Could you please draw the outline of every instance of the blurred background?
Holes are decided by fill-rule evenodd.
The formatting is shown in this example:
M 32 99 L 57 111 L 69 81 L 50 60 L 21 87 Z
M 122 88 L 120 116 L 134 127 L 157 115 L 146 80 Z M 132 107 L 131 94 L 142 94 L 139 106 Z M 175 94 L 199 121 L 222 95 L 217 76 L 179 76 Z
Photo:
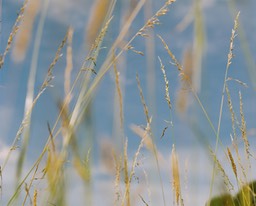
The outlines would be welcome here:
M 125 51 L 117 62 L 123 98 L 124 134 L 128 141 L 128 155 L 131 162 L 141 140 L 134 130 L 134 126 L 144 129 L 147 124 L 135 75 L 138 74 L 150 117 L 152 117 L 152 127 L 156 145 L 158 149 L 165 196 L 168 204 L 173 204 L 170 155 L 174 143 L 179 159 L 183 199 L 185 205 L 204 205 L 209 197 L 213 163 L 208 147 L 215 148 L 216 137 L 199 104 L 187 86 L 180 79 L 180 75 L 157 35 L 161 36 L 182 65 L 184 70 L 192 80 L 192 85 L 217 131 L 221 103 L 222 91 L 230 44 L 230 38 L 236 14 L 240 11 L 238 35 L 235 39 L 232 63 L 228 72 L 228 84 L 235 112 L 239 118 L 239 90 L 242 94 L 244 113 L 246 119 L 247 133 L 253 153 L 256 133 L 255 121 L 256 109 L 255 105 L 256 73 L 256 40 L 255 36 L 256 28 L 256 1 L 252 0 L 182 0 L 178 0 L 169 6 L 169 13 L 159 17 L 160 23 L 147 32 L 148 38 L 139 36 L 132 42 L 135 52 L 131 50 Z M 97 3 L 108 6 L 110 1 L 69 0 L 43 0 L 39 3 L 33 0 L 29 3 L 35 2 L 30 12 L 29 23 L 25 25 L 26 37 L 21 37 L 19 31 L 0 71 L 0 156 L 2 164 L 23 119 L 31 68 L 36 67 L 34 90 L 35 94 L 39 91 L 56 52 L 69 26 L 73 28 L 72 57 L 73 64 L 70 81 L 73 82 L 84 61 L 94 39 L 97 25 L 95 18 Z M 93 99 L 86 111 L 84 119 L 77 128 L 77 136 L 80 148 L 84 156 L 91 148 L 92 158 L 92 205 L 112 205 L 115 198 L 110 151 L 114 148 L 122 152 L 118 97 L 114 70 L 110 69 L 103 78 L 93 95 Z M 31 118 L 30 137 L 25 166 L 28 169 L 41 153 L 49 134 L 47 123 L 54 125 L 59 111 L 58 103 L 65 98 L 64 84 L 66 63 L 66 52 L 64 48 L 63 54 L 55 66 L 52 87 L 46 89 L 34 107 Z M 134 190 L 134 205 L 145 205 L 137 194 L 143 194 L 149 205 L 163 204 L 162 193 L 153 156 L 147 148 L 142 148 L 139 160 L 141 170 L 135 175 L 132 186 Z M 103 41 L 95 67 L 95 74 L 99 70 L 118 35 L 139 1 L 133 0 L 115 1 L 112 20 Z M 4 53 L 8 39 L 24 1 L 18 0 L 2 0 L 1 13 L 0 53 Z M 138 13 L 124 39 L 124 43 L 132 38 L 145 23 L 151 17 L 166 3 L 162 0 L 156 1 L 148 0 Z M 220 132 L 220 139 L 223 146 L 218 151 L 219 159 L 225 166 L 228 161 L 222 148 L 230 147 L 231 141 L 232 126 L 228 104 L 225 95 Z M 83 193 L 83 186 L 76 175 L 70 172 L 69 205 L 81 205 L 81 199 L 76 196 Z M 8 189 L 2 200 L 4 204 L 14 186 L 12 180 L 8 175 L 15 174 L 16 150 L 10 166 L 12 170 L 3 181 Z M 165 83 L 159 59 L 165 67 L 166 75 L 169 81 L 169 89 L 172 109 L 170 110 L 165 99 Z M 214 186 L 214 195 L 223 192 L 221 179 L 217 177 Z M 227 173 L 233 181 L 231 166 L 226 167 Z M 143 177 L 143 170 L 147 171 L 149 181 Z M 74 99 L 79 95 L 78 88 L 72 95 Z M 238 141 L 239 149 L 243 147 L 243 141 Z M 17 38 L 21 38 L 20 46 Z M 249 179 L 256 177 L 252 174 Z M 74 104 L 71 100 L 71 109 Z M 142 51 L 144 55 L 137 54 Z

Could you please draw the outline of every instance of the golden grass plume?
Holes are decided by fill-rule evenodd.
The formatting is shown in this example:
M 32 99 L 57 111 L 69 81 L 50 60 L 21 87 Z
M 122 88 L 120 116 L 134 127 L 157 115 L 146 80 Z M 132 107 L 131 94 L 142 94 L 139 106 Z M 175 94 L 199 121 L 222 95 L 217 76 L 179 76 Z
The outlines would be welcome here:
M 120 79 L 120 73 L 117 68 L 117 64 L 115 55 L 113 52 L 113 65 L 115 76 L 115 81 L 118 98 L 119 106 L 119 115 L 121 123 L 120 124 L 121 129 L 123 129 L 124 120 L 123 105 L 123 98 L 121 86 Z
M 34 190 L 33 199 L 33 206 L 37 206 L 37 201 L 38 193 L 37 189 Z
M 165 83 L 165 98 L 169 108 L 171 111 L 172 107 L 170 98 L 169 87 L 169 81 L 168 81 L 165 69 L 165 66 L 163 64 L 161 59 L 159 58 L 161 57 L 158 57 L 160 64 L 164 79 Z
M 215 163 L 218 170 L 220 172 L 223 179 L 225 185 L 228 190 L 229 191 L 234 190 L 234 187 L 229 178 L 222 165 L 218 159 L 215 153 L 210 149 L 210 152 L 213 158 L 214 163 Z
M 229 148 L 227 148 L 229 160 L 230 160 L 233 172 L 237 180 L 238 177 L 237 172 L 237 168 L 232 154 Z
M 0 69 L 1 69 L 4 63 L 5 59 L 5 58 L 11 47 L 15 37 L 17 33 L 20 28 L 19 25 L 22 20 L 24 17 L 25 8 L 27 7 L 29 0 L 25 0 L 23 3 L 23 4 L 20 10 L 17 18 L 12 28 L 12 30 L 8 38 L 7 44 L 5 49 L 4 53 L 0 55 Z
M 172 178 L 172 183 L 174 193 L 175 201 L 177 205 L 184 205 L 183 200 L 181 194 L 180 176 L 178 160 L 178 157 L 175 148 L 174 144 L 172 148 L 171 158 L 171 162 Z

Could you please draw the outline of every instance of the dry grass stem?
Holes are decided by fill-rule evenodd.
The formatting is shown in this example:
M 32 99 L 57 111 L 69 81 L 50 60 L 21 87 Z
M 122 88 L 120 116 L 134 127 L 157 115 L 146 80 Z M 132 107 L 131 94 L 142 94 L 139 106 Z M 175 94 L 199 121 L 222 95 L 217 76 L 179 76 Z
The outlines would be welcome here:
M 227 71 L 230 66 L 232 62 L 232 59 L 234 55 L 233 54 L 234 44 L 234 40 L 237 34 L 236 33 L 236 32 L 238 28 L 238 21 L 240 13 L 239 11 L 236 17 L 234 22 L 234 26 L 231 33 L 230 44 L 229 52 L 228 54 L 227 69 Z M 225 81 L 227 79 L 226 77 Z
M 35 169 L 35 170 L 31 178 L 29 185 L 28 186 L 25 182 L 25 187 L 26 193 L 22 206 L 23 206 L 27 203 L 26 202 L 28 196 L 30 198 L 30 202 L 32 202 L 32 199 L 29 193 L 30 189 L 31 190 L 33 183 L 36 178 L 37 177 L 35 177 L 38 171 L 38 167 L 39 169 L 38 165 Z
M 128 166 L 128 156 L 127 151 L 128 145 L 128 141 L 126 140 L 124 147 L 124 175 L 125 191 L 124 198 L 121 205 L 124 206 L 124 205 L 129 206 L 131 205 L 130 200 L 131 202 L 130 197 L 130 182 Z M 126 205 L 125 203 L 126 201 Z
M 232 129 L 233 135 L 233 139 L 234 137 L 235 141 L 237 140 L 236 127 L 236 118 L 235 113 L 234 111 L 232 102 L 228 86 L 227 84 L 225 88 L 226 91 L 228 103 L 229 111 L 231 115 Z
M 182 206 L 184 205 L 183 200 L 181 194 L 180 176 L 179 169 L 178 161 L 178 157 L 176 153 L 175 146 L 173 145 L 172 149 L 171 158 L 171 162 L 172 176 L 173 188 L 175 199 L 176 204 L 179 205 L 181 204 Z
M 34 190 L 33 199 L 33 206 L 37 206 L 37 199 L 38 193 L 37 189 Z
M 96 63 L 96 62 L 98 54 L 99 51 L 103 40 L 106 35 L 107 32 L 111 22 L 113 18 L 114 17 L 112 17 L 108 19 L 105 24 L 102 28 L 97 36 L 94 41 L 91 47 L 91 50 L 90 51 L 91 55 L 88 55 L 90 56 L 86 58 L 86 61 L 90 60 L 93 64 L 95 67 Z
M 32 199 L 30 193 L 30 191 L 27 184 L 25 182 L 25 188 L 24 188 L 26 193 L 26 197 L 29 197 L 30 202 L 29 200 L 31 206 L 32 204 Z M 21 205 L 24 206 L 24 203 Z
M 162 177 L 160 171 L 159 161 L 157 148 L 154 142 L 154 138 L 151 127 L 152 118 L 149 117 L 148 107 L 147 107 L 143 93 L 140 82 L 138 74 L 136 74 L 136 78 L 139 91 L 142 105 L 143 105 L 144 113 L 146 117 L 147 125 L 146 129 L 151 138 L 152 142 L 153 150 L 153 154 L 155 158 L 156 163 L 159 177 L 160 180 L 162 193 L 163 201 L 164 206 L 166 205 L 165 200 L 165 196 L 163 186 Z
M 24 13 L 26 8 L 29 1 L 30 0 L 25 0 L 23 4 L 23 5 L 20 10 L 17 18 L 12 28 L 12 30 L 10 34 L 8 39 L 6 48 L 3 54 L 1 55 L 0 56 L 0 69 L 1 69 L 4 63 L 5 59 L 6 56 L 10 49 L 15 36 L 16 36 L 17 33 L 20 27 L 19 26 L 20 22 L 22 21 L 24 17 Z
M 145 146 L 149 151 L 153 152 L 154 148 L 152 140 L 150 136 L 150 135 L 146 129 L 142 129 L 142 128 L 136 125 L 132 124 L 130 127 L 132 131 L 136 134 L 142 139 Z
M 66 160 L 65 159 L 60 153 L 54 153 L 50 150 L 49 150 L 45 169 L 45 173 L 47 178 L 47 182 L 49 187 L 49 192 L 50 198 L 54 203 L 55 201 L 57 202 L 64 198 L 64 189 L 65 191 L 64 184 L 65 179 L 64 176 L 64 164 Z
M 160 64 L 162 72 L 164 77 L 165 85 L 165 98 L 167 102 L 169 108 L 171 111 L 172 107 L 170 98 L 169 87 L 169 83 L 166 75 L 165 68 L 165 67 L 162 62 L 160 58 L 161 57 L 158 57 Z
M 117 69 L 116 58 L 115 59 L 115 54 L 113 54 L 114 60 L 112 61 L 114 61 L 113 65 L 115 76 L 115 82 L 118 96 L 119 108 L 119 115 L 121 123 L 120 126 L 123 131 L 124 118 L 123 109 L 123 99 L 121 87 L 120 83 L 120 79 L 119 78 L 120 74 Z
M 239 94 L 240 110 L 241 124 L 240 129 L 242 136 L 242 140 L 243 138 L 246 154 L 247 159 L 249 162 L 249 157 L 252 156 L 250 152 L 250 144 L 248 140 L 247 135 L 246 123 L 243 111 L 243 106 L 242 95 L 240 91 Z M 249 165 L 250 167 L 250 162 Z
M 127 46 L 127 50 L 130 50 L 137 54 L 142 55 L 140 56 L 144 56 L 144 53 L 140 51 L 136 50 L 135 49 L 132 45 L 128 45 L 130 46 Z
M 145 100 L 141 86 L 140 81 L 138 74 L 136 74 L 136 78 L 139 91 L 142 104 L 143 105 L 144 113 L 145 114 L 147 123 L 150 124 L 151 120 L 150 120 L 148 108 L 146 104 Z
M 229 148 L 227 148 L 229 160 L 230 160 L 233 172 L 236 178 L 237 179 L 238 179 L 237 170 L 237 168 L 233 157 L 231 152 Z
M 87 154 L 86 159 L 87 160 L 83 161 L 79 158 L 78 154 L 74 154 L 74 149 L 73 152 L 73 156 L 74 156 L 72 161 L 74 168 L 76 171 L 78 175 L 79 175 L 83 182 L 87 184 L 91 182 L 92 177 L 90 163 L 91 150 L 89 149 Z
M 59 104 L 59 107 L 62 120 L 61 131 L 62 129 L 63 142 L 63 146 L 61 154 L 61 155 L 65 160 L 68 156 L 68 148 L 71 148 L 73 160 L 72 161 L 74 168 L 78 174 L 85 183 L 89 183 L 91 178 L 90 165 L 89 159 L 90 155 L 90 149 L 88 150 L 87 157 L 86 161 L 84 162 L 81 160 L 79 152 L 79 148 L 75 134 L 74 129 L 70 124 L 69 112 L 68 111 L 67 105 L 61 104 Z
M 150 38 L 146 38 L 144 39 L 145 43 L 145 53 L 146 65 L 145 63 L 146 69 L 145 75 L 146 77 L 146 81 L 147 97 L 149 104 L 149 108 L 152 114 L 152 116 L 155 116 L 157 112 L 156 101 L 156 71 L 155 67 L 156 59 L 156 52 L 155 37 L 155 33 L 153 29 L 152 29 L 148 31 L 148 34 Z M 146 22 L 153 14 L 153 0 L 149 0 L 145 3 L 144 10 L 144 18 Z M 155 127 L 155 124 L 152 126 Z
M 242 86 L 246 88 L 248 88 L 248 85 L 244 82 L 241 81 L 241 80 L 229 77 L 228 76 L 227 81 L 234 81 L 241 85 Z
M 169 48 L 165 41 L 164 40 L 159 34 L 158 37 L 161 41 L 164 47 L 168 54 L 171 58 L 173 62 L 170 63 L 174 64 L 177 67 L 179 74 L 181 78 L 181 80 L 183 80 L 188 84 L 189 88 L 191 91 L 194 97 L 197 101 L 205 116 L 212 130 L 216 136 L 217 138 L 217 132 L 209 116 L 200 99 L 197 93 L 194 89 L 189 78 L 186 78 L 187 76 L 183 70 L 182 66 L 181 65 Z M 185 97 L 184 95 L 183 97 Z
M 239 153 L 237 142 L 237 140 L 236 140 L 231 137 L 232 145 L 235 150 L 236 154 L 236 156 L 239 167 L 240 168 L 244 179 L 246 180 L 247 178 L 246 172 L 242 162 L 241 157 Z
M 172 3 L 176 1 L 174 0 L 168 0 L 155 14 L 155 15 L 152 16 L 141 29 L 137 32 L 136 36 L 148 37 L 149 36 L 148 33 L 148 29 L 151 29 L 155 27 L 155 26 L 160 24 L 160 22 L 159 17 L 165 15 L 166 15 L 166 14 L 169 10 L 168 11 L 168 6 L 172 4 Z
M 120 198 L 122 194 L 121 195 L 120 182 L 121 178 L 122 162 L 122 157 L 118 158 L 116 157 L 118 156 L 114 156 L 115 164 L 115 184 L 114 182 L 115 192 L 116 197 L 115 200 L 115 205 L 119 205 L 118 203 L 120 200 Z
M 138 162 L 138 159 L 139 155 L 144 143 L 144 138 L 142 138 L 135 154 L 133 158 L 131 170 L 129 176 L 128 165 L 127 147 L 127 142 L 126 140 L 124 151 L 124 169 L 125 187 L 125 194 L 121 205 L 124 206 L 126 200 L 126 206 L 130 206 L 131 205 L 130 190 L 131 189 L 130 186 L 133 176 L 134 178 L 135 172 L 135 168 Z
M 224 77 L 224 81 L 223 86 L 221 100 L 219 114 L 217 130 L 216 137 L 215 150 L 215 154 L 216 154 L 218 150 L 219 142 L 221 142 L 220 137 L 220 131 L 222 118 L 224 101 L 225 92 L 227 85 L 228 73 L 231 63 L 233 56 L 234 40 L 236 36 L 236 31 L 238 27 L 238 23 L 239 13 L 238 13 L 234 21 L 234 25 L 231 34 L 230 41 L 230 45 L 229 50 L 227 63 Z M 210 194 L 211 197 L 213 184 L 215 173 L 216 162 L 218 167 L 222 165 L 218 164 L 218 161 L 215 162 L 213 168 L 211 183 Z
M 42 86 L 41 85 L 40 92 L 43 92 L 44 91 L 46 87 L 51 86 L 50 83 L 51 81 L 54 77 L 52 73 L 55 66 L 58 61 L 62 55 L 62 50 L 65 45 L 67 41 L 69 30 L 69 28 L 64 38 L 58 48 L 54 58 L 48 69 L 46 78 L 45 79 Z
M 171 51 L 166 43 L 160 35 L 157 35 L 159 39 L 160 39 L 164 46 L 164 47 L 171 58 L 174 62 L 173 63 L 177 68 L 179 72 L 181 72 L 182 75 L 184 75 L 183 69 L 181 65 L 178 61 L 175 56 Z
M 51 150 L 52 148 L 53 153 L 55 153 L 56 149 L 54 141 L 54 139 L 51 128 L 50 129 L 50 125 L 51 124 L 47 123 L 48 130 L 50 138 L 51 148 L 52 146 Z
M 221 175 L 223 178 L 224 183 L 228 190 L 229 191 L 235 190 L 234 189 L 234 187 L 225 171 L 221 164 L 217 158 L 217 157 L 213 151 L 211 149 L 210 152 L 213 158 L 213 160 L 221 174 Z
M 37 28 L 35 39 L 33 45 L 33 53 L 31 57 L 31 61 L 30 68 L 27 85 L 27 91 L 25 100 L 24 113 L 24 117 L 28 123 L 24 130 L 21 138 L 22 140 L 21 146 L 21 150 L 19 156 L 17 165 L 18 165 L 16 173 L 18 183 L 22 173 L 23 168 L 23 164 L 25 160 L 30 138 L 30 125 L 32 112 L 34 96 L 35 83 L 36 81 L 37 65 L 39 56 L 40 44 L 42 36 L 44 24 L 46 13 L 48 6 L 48 0 L 44 2 L 42 9 L 39 22 Z M 37 11 L 33 10 L 38 10 L 40 5 L 40 1 L 33 1 L 35 0 L 29 2 L 28 7 L 25 12 L 25 16 L 20 26 L 21 28 L 16 39 L 16 43 L 13 50 L 15 55 L 15 50 L 18 54 L 18 61 L 21 61 L 25 57 L 26 49 L 28 42 L 25 42 L 25 46 L 22 42 L 27 40 L 20 39 L 20 36 L 25 36 L 29 36 L 31 31 L 24 31 L 24 28 L 32 30 L 33 22 L 31 22 L 35 17 Z M 17 41 L 23 45 L 18 45 Z M 30 33 L 27 35 L 26 32 Z M 31 110 L 31 112 L 28 111 Z
M 88 85 L 90 81 L 91 73 L 98 74 L 95 70 L 96 61 L 98 57 L 100 46 L 111 22 L 112 18 L 110 18 L 106 23 L 106 24 L 102 29 L 91 48 L 89 55 L 86 58 L 76 79 L 72 87 L 71 91 L 73 90 L 75 85 L 78 81 L 83 71 L 87 72 L 84 77 L 83 80 L 82 87 L 79 93 L 79 97 L 78 97 L 76 102 L 75 107 L 73 110 L 70 122 L 71 126 L 78 125 L 80 120 L 84 114 L 86 106 L 89 106 L 84 104 L 89 104 L 91 98 L 85 97 L 88 92 Z

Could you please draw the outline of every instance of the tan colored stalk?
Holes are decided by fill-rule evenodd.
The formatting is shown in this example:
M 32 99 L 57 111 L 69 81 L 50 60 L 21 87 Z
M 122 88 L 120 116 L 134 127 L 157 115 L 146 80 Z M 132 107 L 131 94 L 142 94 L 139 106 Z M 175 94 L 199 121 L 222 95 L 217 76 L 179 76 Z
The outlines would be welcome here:
M 178 205 L 182 204 L 180 205 L 184 206 L 183 200 L 181 194 L 180 176 L 179 169 L 178 161 L 178 157 L 176 153 L 175 146 L 173 145 L 172 149 L 171 158 L 171 162 L 172 176 L 173 188 L 175 199 L 176 204 Z
M 32 37 L 33 27 L 34 21 L 37 14 L 40 8 L 40 6 L 41 0 L 30 0 L 24 13 L 24 16 L 19 27 L 20 27 L 19 31 L 17 34 L 12 51 L 13 59 L 16 62 L 20 62 L 24 60 L 29 43 Z
M 20 28 L 19 25 L 21 21 L 22 21 L 24 17 L 24 13 L 26 8 L 29 1 L 30 0 L 25 0 L 19 12 L 19 14 L 12 28 L 12 30 L 9 36 L 5 50 L 3 54 L 1 55 L 0 56 L 0 69 L 1 69 L 4 63 L 6 55 L 7 55 L 11 47 L 15 37 L 17 33 Z

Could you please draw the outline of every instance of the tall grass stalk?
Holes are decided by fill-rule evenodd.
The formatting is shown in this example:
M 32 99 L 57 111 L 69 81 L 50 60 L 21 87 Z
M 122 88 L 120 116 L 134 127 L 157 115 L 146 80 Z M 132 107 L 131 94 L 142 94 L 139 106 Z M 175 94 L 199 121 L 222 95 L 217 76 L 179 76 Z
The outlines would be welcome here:
M 236 36 L 236 34 L 238 27 L 238 21 L 240 13 L 239 11 L 234 21 L 234 26 L 232 30 L 230 40 L 229 51 L 228 55 L 226 68 L 225 73 L 223 86 L 221 100 L 220 107 L 218 124 L 217 129 L 216 139 L 215 150 L 215 154 L 217 154 L 219 142 L 220 140 L 220 131 L 222 118 L 223 108 L 224 102 L 225 92 L 227 85 L 228 73 L 230 66 L 232 62 L 234 45 L 234 41 Z M 215 176 L 215 170 L 216 166 L 214 162 L 213 168 L 211 181 L 210 192 L 210 198 L 212 194 L 213 183 Z
M 172 65 L 173 63 L 177 68 L 178 70 L 182 81 L 186 81 L 189 86 L 189 90 L 190 89 L 193 95 L 197 101 L 205 116 L 211 128 L 215 135 L 217 134 L 216 130 L 208 114 L 199 97 L 197 93 L 193 87 L 193 86 L 189 77 L 185 74 L 181 65 L 169 48 L 165 41 L 164 40 L 159 34 L 158 37 L 161 41 L 168 54 L 171 58 L 173 61 Z
M 165 196 L 164 190 L 162 177 L 160 169 L 158 153 L 157 148 L 155 142 L 155 140 L 151 126 L 152 118 L 149 117 L 149 113 L 148 108 L 146 104 L 145 100 L 141 86 L 140 81 L 138 74 L 137 73 L 136 78 L 137 82 L 139 91 L 140 92 L 141 102 L 143 106 L 144 113 L 146 117 L 147 126 L 146 129 L 147 133 L 148 131 L 149 136 L 152 141 L 152 145 L 153 153 L 155 160 L 158 174 L 161 187 L 162 195 L 163 202 L 164 206 L 166 205 Z
M 255 70 L 256 62 L 254 56 L 253 58 L 253 53 L 251 49 L 250 48 L 250 43 L 247 41 L 246 36 L 245 30 L 243 26 L 243 22 L 240 22 L 239 25 L 237 32 L 238 33 L 238 37 L 241 43 L 241 48 L 244 54 L 244 57 L 246 61 L 247 68 L 249 75 L 250 80 L 254 90 L 256 90 L 256 74 Z M 230 1 L 228 1 L 228 5 L 229 11 L 233 19 L 236 15 L 237 14 L 236 1 L 232 0 Z
M 27 126 L 29 122 L 28 121 L 32 111 L 35 105 L 40 97 L 44 92 L 47 87 L 51 86 L 50 84 L 53 78 L 53 73 L 52 73 L 55 66 L 60 57 L 61 52 L 66 42 L 67 38 L 67 33 L 59 46 L 57 51 L 55 57 L 52 62 L 48 69 L 45 79 L 38 93 L 34 99 L 30 108 L 25 115 L 20 126 L 12 144 L 11 148 L 8 153 L 3 165 L 3 169 L 4 169 L 10 157 L 11 153 L 16 146 L 17 142 L 20 140 L 20 136 L 23 134 L 24 130 Z M 20 189 L 25 179 L 21 180 L 21 183 L 19 183 L 15 192 L 8 203 L 8 205 L 11 205 L 16 198 L 20 191 Z M 28 172 L 28 175 L 26 175 L 26 179 L 29 176 L 30 172 L 34 171 L 32 170 L 39 164 L 35 164 L 32 169 Z M 25 155 L 24 152 L 23 155 Z
M 148 30 L 148 38 L 145 38 L 145 46 L 146 46 L 145 50 L 146 66 L 147 70 L 146 75 L 147 83 L 147 98 L 149 105 L 148 105 L 151 112 L 154 117 L 155 117 L 157 113 L 156 102 L 156 80 L 155 75 L 156 77 L 155 65 L 156 61 L 155 60 L 155 34 L 154 30 L 150 30 L 149 32 Z M 153 11 L 154 1 L 152 0 L 148 0 L 145 5 L 144 10 L 145 21 L 146 21 L 153 15 Z M 153 125 L 152 124 L 153 132 L 156 128 L 154 123 L 152 123 Z
M 175 148 L 175 147 L 173 144 L 171 156 L 171 160 L 172 178 L 172 182 L 174 194 L 174 202 L 178 205 L 184 206 L 183 197 L 182 199 L 181 190 L 180 175 L 179 168 L 178 157 Z
M 36 77 L 39 52 L 43 31 L 46 15 L 48 8 L 49 0 L 45 0 L 43 5 L 37 29 L 35 38 L 35 42 L 33 50 L 32 59 L 30 67 L 30 71 L 28 79 L 27 90 L 27 94 L 25 103 L 24 114 L 24 119 L 27 114 L 28 114 L 27 119 L 27 125 L 24 129 L 22 140 L 22 145 L 20 154 L 17 166 L 17 182 L 19 182 L 20 177 L 22 173 L 23 167 L 24 162 L 29 142 L 30 136 L 30 126 L 32 111 L 34 95 L 34 89 Z
M 127 65 L 127 56 L 125 53 L 117 60 L 115 60 L 117 51 L 114 51 L 113 56 L 113 65 L 115 76 L 115 83 L 116 87 L 115 92 L 115 96 L 113 108 L 113 115 L 114 113 L 113 120 L 113 138 L 115 138 L 117 148 L 121 151 L 124 147 L 125 143 L 124 132 L 124 106 L 125 90 L 124 81 L 126 77 Z M 125 23 L 131 14 L 136 5 L 137 4 L 133 5 L 131 0 L 122 2 L 121 15 L 122 13 L 121 19 L 119 25 L 119 30 L 122 30 L 122 28 Z M 129 33 L 128 31 L 126 36 L 123 40 L 124 42 L 129 41 L 126 39 L 129 39 L 130 31 Z

